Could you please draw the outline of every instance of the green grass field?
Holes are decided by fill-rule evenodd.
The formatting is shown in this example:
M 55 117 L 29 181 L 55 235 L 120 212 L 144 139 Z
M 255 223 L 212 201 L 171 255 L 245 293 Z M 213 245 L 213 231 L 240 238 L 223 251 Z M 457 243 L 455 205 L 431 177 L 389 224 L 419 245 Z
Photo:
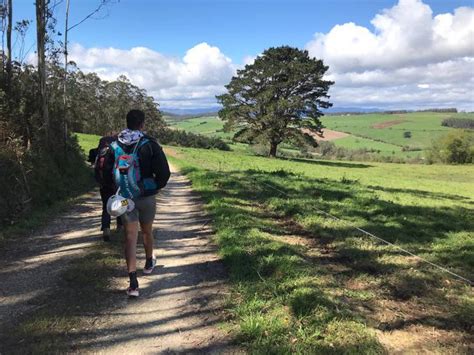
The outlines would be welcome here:
M 184 130 L 190 132 L 204 135 L 209 136 L 216 136 L 222 138 L 232 138 L 232 133 L 223 132 L 223 128 L 224 124 L 219 118 L 214 116 L 215 117 L 208 117 L 190 118 L 185 120 L 177 121 L 168 121 L 171 127 L 178 129 Z
M 391 156 L 405 158 L 423 157 L 423 150 L 431 145 L 432 141 L 454 129 L 441 126 L 442 119 L 450 117 L 473 118 L 474 114 L 456 113 L 417 112 L 404 114 L 389 114 L 379 113 L 359 115 L 323 116 L 322 121 L 324 126 L 330 129 L 351 134 L 351 136 L 333 141 L 336 146 L 355 150 L 362 149 L 376 151 L 382 156 Z M 232 138 L 232 133 L 223 133 L 223 122 L 217 117 L 202 117 L 180 120 L 168 120 L 171 127 L 195 133 L 227 139 Z M 411 132 L 411 138 L 404 138 L 404 132 Z M 397 121 L 390 125 L 384 127 L 389 121 Z M 407 151 L 404 147 L 414 151 Z
M 403 153 L 401 147 L 399 146 L 387 143 L 375 141 L 370 139 L 354 136 L 349 136 L 333 141 L 337 146 L 346 148 L 351 149 L 365 149 L 379 151 L 383 154 L 386 155 L 394 154 L 398 156 Z
M 83 150 L 85 155 L 87 156 L 90 149 L 97 148 L 100 138 L 100 136 L 96 135 L 79 133 L 75 133 L 79 143 Z
M 473 166 L 410 165 L 327 161 L 304 161 L 262 158 L 234 152 L 206 151 L 187 148 L 171 148 L 172 160 L 191 178 L 194 187 L 204 198 L 213 217 L 217 243 L 229 271 L 233 292 L 228 305 L 229 316 L 240 341 L 256 353 L 382 353 L 402 339 L 407 342 L 411 338 L 410 321 L 419 323 L 418 334 L 449 330 L 450 335 L 432 342 L 426 341 L 423 345 L 431 351 L 465 352 L 469 332 L 474 321 L 474 300 L 471 287 L 432 267 L 363 235 L 352 227 L 362 228 L 473 280 L 474 274 Z M 330 213 L 348 222 L 341 222 L 325 217 L 319 210 Z
M 466 117 L 472 115 L 466 114 L 443 113 L 429 112 L 416 112 L 418 113 L 396 114 L 380 114 L 376 113 L 372 114 L 344 116 L 327 116 L 323 117 L 322 121 L 325 126 L 330 129 L 345 132 L 360 137 L 379 140 L 386 143 L 401 147 L 406 146 L 415 149 L 424 149 L 430 145 L 432 141 L 440 136 L 448 132 L 453 129 L 441 126 L 442 120 L 449 117 Z M 404 138 L 404 132 L 411 131 L 411 138 Z M 360 144 L 354 144 L 354 147 L 365 146 L 365 141 Z M 389 127 L 383 127 L 383 123 L 387 123 Z M 393 121 L 393 125 L 390 125 L 389 121 Z M 334 142 L 338 145 L 338 140 Z

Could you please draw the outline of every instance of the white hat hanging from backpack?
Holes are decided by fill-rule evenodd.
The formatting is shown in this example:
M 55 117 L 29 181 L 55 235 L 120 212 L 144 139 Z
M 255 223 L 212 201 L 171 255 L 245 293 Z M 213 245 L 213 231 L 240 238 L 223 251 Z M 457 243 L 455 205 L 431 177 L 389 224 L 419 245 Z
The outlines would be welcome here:
M 135 203 L 130 199 L 125 198 L 119 195 L 119 188 L 116 193 L 109 198 L 107 202 L 107 212 L 113 217 L 118 217 L 122 215 L 127 212 L 131 212 L 135 207 Z

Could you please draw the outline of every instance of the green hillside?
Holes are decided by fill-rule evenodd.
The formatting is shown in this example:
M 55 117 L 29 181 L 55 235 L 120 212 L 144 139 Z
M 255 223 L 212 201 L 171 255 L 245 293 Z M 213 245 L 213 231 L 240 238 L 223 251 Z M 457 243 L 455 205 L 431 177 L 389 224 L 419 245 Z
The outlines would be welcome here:
M 322 121 L 325 126 L 330 129 L 347 133 L 356 136 L 379 141 L 401 147 L 408 147 L 412 149 L 424 149 L 430 145 L 433 140 L 453 129 L 441 126 L 442 120 L 449 117 L 466 117 L 474 118 L 474 115 L 449 113 L 425 112 L 415 112 L 417 113 L 397 114 L 371 114 L 359 115 L 327 116 L 323 117 Z M 365 142 L 362 141 L 354 143 L 353 147 L 363 147 Z M 411 132 L 411 138 L 404 138 L 404 132 Z M 336 145 L 340 142 L 335 141 Z
M 190 118 L 183 120 L 178 120 L 172 117 L 168 117 L 167 121 L 170 127 L 204 135 L 209 136 L 216 136 L 222 138 L 228 138 L 232 137 L 232 134 L 223 132 L 224 123 L 216 116 L 206 117 Z
M 349 137 L 331 140 L 336 146 L 355 150 L 362 149 L 374 151 L 383 156 L 392 156 L 408 158 L 419 156 L 423 156 L 423 150 L 430 146 L 433 141 L 454 129 L 440 125 L 443 119 L 451 117 L 464 118 L 474 118 L 474 114 L 458 113 L 417 112 L 404 114 L 394 114 L 378 113 L 358 115 L 345 115 L 323 116 L 322 123 L 328 129 L 349 133 Z M 233 134 L 223 132 L 223 122 L 216 116 L 194 118 L 178 119 L 172 117 L 168 118 L 168 123 L 174 128 L 210 136 L 216 136 L 229 140 Z M 411 137 L 406 138 L 407 131 Z

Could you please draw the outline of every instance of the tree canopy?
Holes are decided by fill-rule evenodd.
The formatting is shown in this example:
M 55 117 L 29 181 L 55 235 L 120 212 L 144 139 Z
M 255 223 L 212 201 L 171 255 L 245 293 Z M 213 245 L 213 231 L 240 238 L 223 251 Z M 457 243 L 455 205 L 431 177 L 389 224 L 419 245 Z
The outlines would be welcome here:
M 250 142 L 261 141 L 270 145 L 269 156 L 276 156 L 278 145 L 283 142 L 288 142 L 298 145 L 309 143 L 316 146 L 313 134 L 321 134 L 322 125 L 319 119 L 323 114 L 321 109 L 331 107 L 328 91 L 333 82 L 322 78 L 329 68 L 320 60 L 310 57 L 307 51 L 287 46 L 266 49 L 252 64 L 247 65 L 234 76 L 226 87 L 227 93 L 216 97 L 223 106 L 218 115 L 226 122 L 225 130 L 237 130 L 234 139 Z

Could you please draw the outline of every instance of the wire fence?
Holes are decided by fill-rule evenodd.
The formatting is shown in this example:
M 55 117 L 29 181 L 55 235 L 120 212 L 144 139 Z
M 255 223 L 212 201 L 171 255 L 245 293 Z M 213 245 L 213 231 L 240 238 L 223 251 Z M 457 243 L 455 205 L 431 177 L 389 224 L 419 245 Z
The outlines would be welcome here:
M 423 262 L 448 274 L 455 278 L 467 283 L 468 285 L 473 286 L 474 282 L 465 277 L 453 272 L 445 267 L 438 264 L 434 263 L 399 246 L 376 235 L 368 231 L 358 227 L 354 225 L 350 222 L 346 220 L 340 218 L 320 209 L 313 207 L 316 212 L 330 218 L 342 223 L 349 227 L 354 229 L 374 239 L 415 258 L 422 262 Z M 288 193 L 269 184 L 258 180 L 254 178 L 254 181 L 260 183 L 273 190 L 283 195 L 288 198 L 292 198 Z

